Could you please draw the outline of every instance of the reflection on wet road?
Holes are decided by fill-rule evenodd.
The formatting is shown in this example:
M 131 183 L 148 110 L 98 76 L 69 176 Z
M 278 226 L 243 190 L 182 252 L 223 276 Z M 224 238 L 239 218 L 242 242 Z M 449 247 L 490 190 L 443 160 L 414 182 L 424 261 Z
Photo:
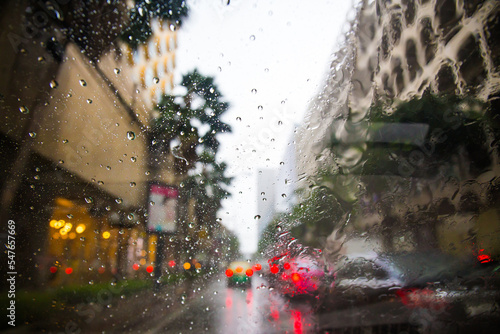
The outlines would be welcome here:
M 195 296 L 178 311 L 167 315 L 161 322 L 151 327 L 150 333 L 258 333 L 308 333 L 313 332 L 317 321 L 310 304 L 305 302 L 295 303 L 290 302 L 274 291 L 270 291 L 265 280 L 254 276 L 252 287 L 247 289 L 227 287 L 225 277 L 221 276 L 214 279 L 201 294 Z

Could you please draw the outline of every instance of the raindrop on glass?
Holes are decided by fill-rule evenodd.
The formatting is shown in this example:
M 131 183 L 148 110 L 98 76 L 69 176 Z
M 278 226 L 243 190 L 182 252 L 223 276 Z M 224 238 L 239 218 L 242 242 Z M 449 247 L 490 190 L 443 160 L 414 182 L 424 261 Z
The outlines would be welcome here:
M 127 134 L 127 139 L 132 140 L 134 140 L 136 137 L 135 133 L 132 131 L 128 131 Z
M 114 73 L 118 75 L 121 71 L 119 68 L 115 68 L 114 71 Z
M 85 80 L 81 79 L 80 78 L 79 82 L 82 87 L 83 87 L 87 86 L 87 84 Z
M 20 105 L 19 110 L 22 114 L 27 114 L 29 113 L 29 109 L 25 106 L 21 106 Z
M 50 88 L 53 88 L 54 89 L 58 87 L 58 85 L 57 81 L 53 80 L 49 83 Z
M 158 84 L 160 80 L 159 79 L 158 77 L 154 77 L 153 80 L 154 84 Z
M 256 94 L 257 92 L 257 91 L 254 87 L 251 91 L 251 93 Z
M 134 182 L 130 182 L 130 187 L 135 187 L 136 185 L 136 183 Z
M 262 217 L 259 215 L 257 215 L 253 218 L 255 219 L 259 219 Z

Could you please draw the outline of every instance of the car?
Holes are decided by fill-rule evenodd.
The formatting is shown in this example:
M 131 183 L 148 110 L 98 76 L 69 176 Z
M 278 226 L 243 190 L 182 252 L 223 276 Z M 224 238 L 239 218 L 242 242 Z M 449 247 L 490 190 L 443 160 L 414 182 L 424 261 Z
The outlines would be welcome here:
M 396 292 L 404 286 L 401 272 L 387 260 L 375 254 L 351 254 L 342 258 L 337 263 L 334 269 L 330 270 L 328 277 L 331 282 L 327 288 L 327 296 L 323 302 L 328 305 L 328 308 L 338 309 L 377 302 L 386 299 L 391 299 L 396 297 Z
M 249 262 L 245 261 L 232 261 L 229 265 L 225 271 L 225 274 L 227 278 L 227 285 L 230 287 L 250 287 L 251 285 L 252 278 L 255 269 L 253 267 Z
M 270 274 L 273 285 L 278 291 L 288 298 L 311 297 L 317 297 L 321 290 L 320 289 L 323 283 L 323 279 L 325 274 L 319 263 L 309 256 L 300 256 L 291 258 L 287 257 L 282 258 L 278 263 L 270 263 Z

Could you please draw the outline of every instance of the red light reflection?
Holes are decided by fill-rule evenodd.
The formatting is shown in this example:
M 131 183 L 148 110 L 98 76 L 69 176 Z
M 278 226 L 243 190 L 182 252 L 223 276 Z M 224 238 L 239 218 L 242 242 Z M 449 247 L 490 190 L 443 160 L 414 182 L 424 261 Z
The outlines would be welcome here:
M 292 311 L 292 315 L 294 323 L 294 333 L 297 334 L 302 334 L 303 330 L 302 317 L 302 315 L 300 311 Z

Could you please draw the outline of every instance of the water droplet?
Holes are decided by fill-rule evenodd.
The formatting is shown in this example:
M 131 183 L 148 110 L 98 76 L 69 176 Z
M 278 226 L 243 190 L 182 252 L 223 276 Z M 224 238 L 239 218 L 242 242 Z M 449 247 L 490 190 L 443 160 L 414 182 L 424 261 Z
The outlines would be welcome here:
M 257 92 L 257 91 L 254 87 L 251 91 L 252 94 L 256 94 Z
M 152 207 L 153 205 L 154 207 L 155 203 L 154 201 L 150 201 L 149 203 Z
M 108 170 L 111 170 L 111 167 L 110 166 L 106 166 L 107 171 Z
M 20 105 L 19 110 L 22 114 L 27 114 L 29 113 L 29 109 L 25 106 L 21 106 Z
M 285 104 L 285 100 L 283 100 L 282 99 L 281 104 Z
M 135 187 L 136 185 L 136 183 L 134 182 L 130 182 L 130 187 Z
M 96 183 L 99 185 L 104 185 L 104 182 L 101 180 L 100 180 Z
M 282 125 L 283 124 L 282 121 L 278 121 L 278 125 Z
M 241 121 L 241 117 L 236 117 L 236 121 Z
M 116 198 L 115 201 L 117 204 L 122 204 L 123 200 L 120 198 Z
M 86 204 L 87 203 L 89 204 L 92 203 L 93 201 L 92 197 L 85 197 Z
M 57 161 L 60 163 L 58 164 L 64 164 L 64 161 L 62 160 Z
M 131 213 L 130 212 L 127 216 L 128 220 L 133 220 L 134 219 L 134 215 Z
M 255 36 L 253 35 L 252 35 L 248 38 L 252 41 L 254 41 L 255 40 Z
M 280 162 L 280 165 L 284 165 L 285 163 L 284 162 Z
M 153 80 L 154 84 L 158 84 L 160 80 L 159 79 L 158 77 L 154 77 Z
M 132 157 L 129 159 L 133 162 L 136 162 L 137 160 L 137 158 L 136 157 Z
M 66 139 L 62 140 L 63 145 L 64 144 L 66 144 L 70 141 L 67 139 Z
M 54 89 L 58 87 L 58 85 L 57 81 L 53 80 L 49 83 L 50 88 L 53 88 Z
M 114 72 L 117 76 L 121 71 L 119 68 L 115 68 L 114 71 Z
M 45 62 L 45 58 L 42 56 L 40 56 L 37 58 L 38 62 L 42 62 L 41 63 Z
M 127 139 L 132 140 L 134 140 L 136 137 L 135 133 L 132 131 L 128 131 L 126 135 L 127 135 Z
M 93 101 L 91 99 L 87 99 L 86 101 L 88 104 L 92 104 Z
M 263 106 L 261 105 L 259 105 L 258 108 L 258 110 L 263 110 Z
M 191 237 L 190 236 L 186 236 L 185 239 L 186 241 L 190 241 L 191 239 Z
M 262 217 L 259 215 L 257 215 L 253 218 L 255 219 L 259 219 Z
M 79 82 L 82 87 L 83 87 L 87 86 L 87 84 L 85 80 L 81 79 L 80 78 Z
M 29 136 L 32 138 L 35 138 L 36 137 L 36 133 L 34 132 L 29 132 Z
M 74 218 L 73 217 L 73 215 L 71 214 L 67 214 L 67 218 L 70 219 Z
M 284 198 L 288 197 L 287 196 L 287 195 L 283 193 L 281 196 Z
M 282 231 L 282 227 L 279 225 L 277 225 L 276 228 L 277 231 L 280 232 Z
M 80 241 L 85 241 L 86 240 L 85 237 L 80 237 Z
M 270 69 L 266 68 L 263 70 L 267 73 L 270 71 L 268 70 Z

